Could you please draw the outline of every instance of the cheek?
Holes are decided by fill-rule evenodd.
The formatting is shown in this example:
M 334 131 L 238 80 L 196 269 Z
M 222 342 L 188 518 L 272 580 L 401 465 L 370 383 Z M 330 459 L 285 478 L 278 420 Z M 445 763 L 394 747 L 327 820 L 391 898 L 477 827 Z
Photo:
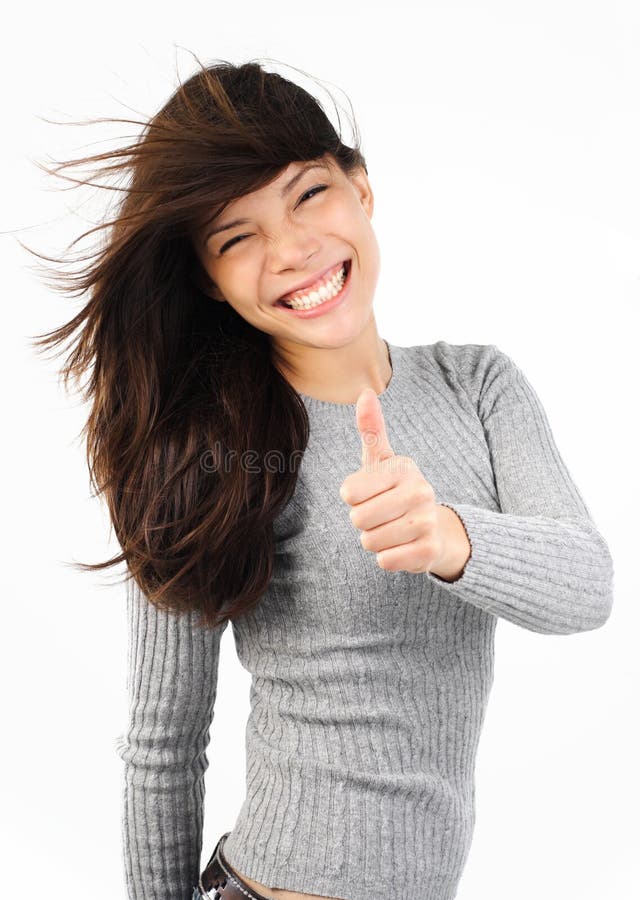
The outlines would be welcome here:
M 234 305 L 242 302 L 246 303 L 257 294 L 258 277 L 246 256 L 242 262 L 229 263 L 218 268 L 216 282 L 225 296 L 234 300 Z
M 334 224 L 335 227 L 346 233 L 353 231 L 360 227 L 360 210 L 357 203 L 351 196 L 338 196 L 332 203 L 327 205 L 326 212 L 327 220 Z
M 358 246 L 359 251 L 363 253 L 368 252 L 369 244 L 372 238 L 371 222 L 364 209 L 355 196 L 349 194 L 331 206 L 331 224 L 338 235 Z

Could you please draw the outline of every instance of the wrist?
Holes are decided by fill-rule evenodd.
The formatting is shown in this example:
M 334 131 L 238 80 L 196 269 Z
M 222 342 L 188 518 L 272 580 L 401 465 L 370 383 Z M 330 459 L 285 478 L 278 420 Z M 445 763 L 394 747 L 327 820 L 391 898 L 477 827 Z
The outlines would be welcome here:
M 444 550 L 442 556 L 430 570 L 430 573 L 448 582 L 456 581 L 462 576 L 465 566 L 471 555 L 471 546 L 464 526 L 460 518 L 455 511 L 448 507 L 437 503 L 437 512 L 440 532 L 443 537 Z

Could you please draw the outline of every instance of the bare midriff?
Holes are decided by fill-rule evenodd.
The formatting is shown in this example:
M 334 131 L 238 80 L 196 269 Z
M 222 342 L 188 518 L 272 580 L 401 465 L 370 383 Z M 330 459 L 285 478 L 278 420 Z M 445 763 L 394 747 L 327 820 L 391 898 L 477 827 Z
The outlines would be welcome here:
M 248 877 L 235 868 L 233 871 L 251 888 L 258 893 L 264 896 L 276 898 L 276 900 L 341 900 L 341 898 L 320 896 L 307 893 L 302 893 L 285 889 L 266 886 Z

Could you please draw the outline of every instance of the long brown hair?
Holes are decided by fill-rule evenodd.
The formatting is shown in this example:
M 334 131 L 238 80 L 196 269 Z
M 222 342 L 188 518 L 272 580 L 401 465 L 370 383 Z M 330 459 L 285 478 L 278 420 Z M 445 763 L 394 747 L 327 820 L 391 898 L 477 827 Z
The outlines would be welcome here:
M 347 175 L 365 166 L 354 122 L 355 147 L 345 146 L 316 97 L 297 84 L 253 61 L 238 65 L 225 61 L 206 67 L 198 60 L 199 68 L 149 121 L 109 119 L 143 126 L 135 141 L 114 151 L 40 167 L 53 176 L 71 166 L 98 163 L 97 174 L 129 177 L 124 187 L 61 176 L 77 185 L 92 185 L 122 192 L 115 216 L 77 238 L 103 230 L 103 243 L 76 273 L 53 271 L 53 290 L 86 294 L 87 304 L 66 324 L 33 340 L 39 351 L 76 338 L 60 370 L 65 388 L 89 375 L 81 393 L 91 406 L 84 429 L 91 484 L 97 495 L 104 494 L 121 553 L 99 564 L 75 563 L 84 570 L 102 569 L 123 562 L 149 601 L 170 612 L 199 611 L 199 625 L 212 628 L 256 606 L 271 579 L 274 547 L 273 521 L 292 495 L 309 434 L 309 419 L 302 399 L 273 364 L 270 337 L 243 320 L 228 303 L 215 302 L 204 291 L 212 285 L 194 250 L 192 235 L 204 218 L 218 215 L 228 203 L 273 181 L 288 164 L 330 155 Z M 284 467 L 252 463 L 273 457 L 275 450 Z M 60 265 L 66 260 L 36 255 Z M 252 464 L 243 464 L 247 452 Z

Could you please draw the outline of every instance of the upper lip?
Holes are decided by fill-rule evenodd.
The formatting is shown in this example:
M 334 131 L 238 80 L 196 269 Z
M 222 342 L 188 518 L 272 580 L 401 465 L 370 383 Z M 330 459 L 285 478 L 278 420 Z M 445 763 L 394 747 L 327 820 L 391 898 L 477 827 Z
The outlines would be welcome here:
M 343 266 L 346 260 L 341 260 L 340 262 L 332 264 L 305 280 L 277 298 L 276 303 L 293 293 L 311 286 L 321 279 L 330 271 Z

